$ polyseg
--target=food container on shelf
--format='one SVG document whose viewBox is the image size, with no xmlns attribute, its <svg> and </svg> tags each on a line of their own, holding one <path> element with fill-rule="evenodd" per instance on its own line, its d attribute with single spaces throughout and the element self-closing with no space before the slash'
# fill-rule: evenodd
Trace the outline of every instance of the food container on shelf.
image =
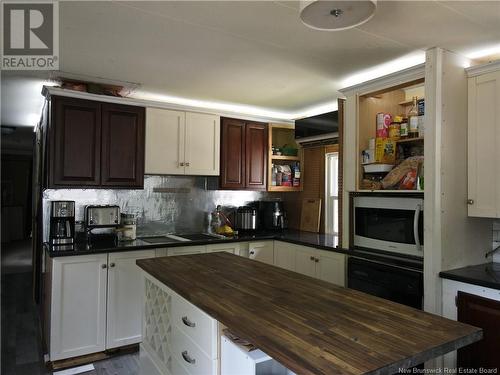
<svg viewBox="0 0 500 375">
<path fill-rule="evenodd" d="M 391 171 L 394 166 L 395 165 L 389 164 L 367 164 L 363 166 L 365 171 L 365 173 L 386 173 L 390 171 Z"/>
</svg>

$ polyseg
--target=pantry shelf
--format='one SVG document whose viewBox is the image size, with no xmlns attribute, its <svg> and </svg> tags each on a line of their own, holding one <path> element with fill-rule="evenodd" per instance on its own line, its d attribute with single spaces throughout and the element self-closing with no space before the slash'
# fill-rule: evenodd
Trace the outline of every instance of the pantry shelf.
<svg viewBox="0 0 500 375">
<path fill-rule="evenodd" d="M 424 138 L 422 137 L 417 137 L 419 138 L 414 138 L 400 139 L 396 141 L 397 144 L 404 143 L 410 143 L 415 142 L 413 143 L 422 142 L 424 141 Z"/>
<path fill-rule="evenodd" d="M 273 192 L 298 192 L 302 190 L 302 188 L 300 187 L 281 186 L 280 186 L 269 186 L 268 189 L 268 191 Z"/>
<path fill-rule="evenodd" d="M 270 123 L 268 126 L 268 176 L 267 191 L 274 192 L 297 192 L 302 191 L 303 161 L 303 150 L 295 141 L 295 128 L 294 124 L 286 124 Z M 293 186 L 273 185 L 274 180 L 273 177 L 273 167 L 279 167 L 281 166 L 289 166 L 292 174 L 300 167 L 300 171 L 299 186 Z M 281 151 L 284 149 L 297 149 L 297 155 L 279 155 L 273 154 L 273 151 Z M 290 154 L 294 152 L 286 152 Z"/>
<path fill-rule="evenodd" d="M 302 159 L 298 156 L 294 156 L 278 155 L 273 155 L 275 154 L 271 155 L 271 159 L 276 160 L 284 160 L 295 161 L 299 161 Z"/>
<path fill-rule="evenodd" d="M 403 106 L 407 106 L 413 104 L 413 99 L 409 99 L 409 100 L 402 101 L 398 103 L 399 105 Z M 423 97 L 419 97 L 421 96 L 417 97 L 417 101 L 422 99 L 426 99 L 422 96 Z"/>
</svg>

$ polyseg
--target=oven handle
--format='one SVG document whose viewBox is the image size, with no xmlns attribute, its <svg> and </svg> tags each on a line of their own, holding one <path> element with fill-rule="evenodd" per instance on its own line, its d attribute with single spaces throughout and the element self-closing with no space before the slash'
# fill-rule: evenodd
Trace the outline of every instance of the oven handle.
<svg viewBox="0 0 500 375">
<path fill-rule="evenodd" d="M 413 222 L 414 237 L 417 251 L 422 251 L 420 242 L 419 233 L 419 220 L 421 209 L 421 204 L 417 204 L 414 215 L 414 224 Z"/>
<path fill-rule="evenodd" d="M 365 261 L 365 262 L 369 262 L 381 265 L 388 267 L 392 267 L 394 268 L 417 273 L 423 274 L 423 271 L 419 269 L 415 269 L 410 267 L 401 266 L 386 262 L 382 261 L 364 258 L 356 255 L 349 255 L 349 258 L 359 259 Z"/>
</svg>

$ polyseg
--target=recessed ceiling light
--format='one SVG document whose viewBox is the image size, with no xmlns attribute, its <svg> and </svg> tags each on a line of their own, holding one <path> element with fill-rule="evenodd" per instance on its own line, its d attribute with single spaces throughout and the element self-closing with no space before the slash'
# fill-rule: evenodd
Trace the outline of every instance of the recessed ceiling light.
<svg viewBox="0 0 500 375">
<path fill-rule="evenodd" d="M 371 0 L 346 1 L 324 0 L 302 0 L 300 3 L 300 17 L 303 23 L 309 27 L 314 29 L 331 31 L 344 30 L 358 26 L 368 21 L 374 16 L 377 5 L 377 0 Z"/>
</svg>

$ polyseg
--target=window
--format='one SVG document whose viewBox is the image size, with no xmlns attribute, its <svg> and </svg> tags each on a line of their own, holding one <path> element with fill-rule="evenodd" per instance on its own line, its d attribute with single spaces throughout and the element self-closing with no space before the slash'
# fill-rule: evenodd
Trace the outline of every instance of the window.
<svg viewBox="0 0 500 375">
<path fill-rule="evenodd" d="M 339 224 L 339 203 L 338 180 L 338 164 L 339 156 L 338 152 L 326 153 L 326 186 L 325 193 L 326 191 L 325 214 L 325 232 L 334 235 L 338 235 L 339 231 L 338 222 Z"/>
</svg>

